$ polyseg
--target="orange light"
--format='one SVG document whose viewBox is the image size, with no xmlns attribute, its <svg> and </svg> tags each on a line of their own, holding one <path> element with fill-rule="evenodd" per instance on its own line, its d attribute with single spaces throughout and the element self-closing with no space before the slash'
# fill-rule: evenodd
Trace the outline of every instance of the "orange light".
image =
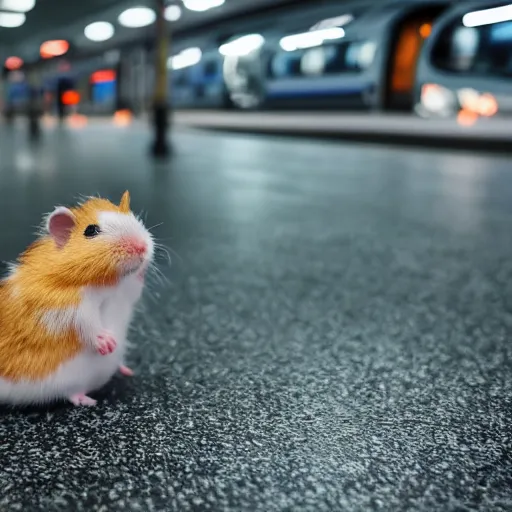
<svg viewBox="0 0 512 512">
<path fill-rule="evenodd" d="M 487 93 L 483 93 L 480 97 L 478 101 L 478 113 L 482 116 L 487 117 L 491 117 L 495 115 L 498 111 L 498 105 L 496 100 L 493 95 Z"/>
<path fill-rule="evenodd" d="M 475 90 L 470 88 L 466 88 L 458 91 L 458 95 L 459 99 L 462 109 L 470 111 L 478 114 L 480 107 L 480 97 L 479 92 Z"/>
<path fill-rule="evenodd" d="M 42 58 L 50 58 L 60 56 L 65 54 L 69 49 L 69 43 L 64 40 L 50 40 L 52 41 L 47 41 L 43 43 L 40 47 L 40 54 Z"/>
<path fill-rule="evenodd" d="M 42 121 L 45 127 L 50 128 L 54 127 L 57 124 L 55 118 L 47 114 L 46 114 L 42 117 Z"/>
<path fill-rule="evenodd" d="M 72 128 L 82 128 L 87 125 L 88 121 L 88 118 L 84 115 L 79 114 L 75 113 L 75 114 L 70 115 L 68 119 L 67 120 L 68 125 Z"/>
<path fill-rule="evenodd" d="M 8 70 L 12 70 L 11 71 L 20 69 L 23 65 L 24 61 L 20 58 L 15 56 L 10 56 L 12 57 L 7 58 L 5 62 L 5 66 Z"/>
<path fill-rule="evenodd" d="M 435 94 L 440 92 L 442 88 L 438 85 L 433 83 L 427 83 L 429 84 L 424 84 L 422 87 L 422 96 L 425 95 Z"/>
<path fill-rule="evenodd" d="M 429 37 L 431 35 L 432 29 L 432 25 L 428 23 L 425 23 L 421 25 L 419 29 L 420 36 L 425 39 Z"/>
<path fill-rule="evenodd" d="M 90 82 L 94 84 L 95 83 L 101 83 L 114 81 L 116 78 L 116 74 L 114 70 L 100 70 L 93 73 L 90 78 Z"/>
<path fill-rule="evenodd" d="M 133 117 L 131 111 L 127 109 L 122 109 L 124 110 L 120 110 L 116 111 L 113 117 L 113 121 L 115 125 L 122 126 L 128 126 L 132 121 Z"/>
<path fill-rule="evenodd" d="M 465 109 L 461 109 L 457 116 L 457 121 L 459 125 L 469 127 L 467 126 L 471 126 L 475 124 L 478 118 L 478 114 L 470 110 Z"/>
<path fill-rule="evenodd" d="M 72 105 L 77 105 L 80 101 L 81 98 L 79 93 L 78 92 L 73 90 L 69 90 L 64 92 L 61 97 L 62 103 L 69 106 Z"/>
</svg>

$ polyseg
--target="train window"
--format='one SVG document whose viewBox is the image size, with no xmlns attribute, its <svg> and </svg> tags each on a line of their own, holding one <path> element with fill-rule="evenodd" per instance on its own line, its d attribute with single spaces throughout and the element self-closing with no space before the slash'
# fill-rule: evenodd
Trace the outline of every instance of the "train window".
<svg viewBox="0 0 512 512">
<path fill-rule="evenodd" d="M 204 76 L 207 77 L 212 77 L 217 75 L 219 70 L 217 61 L 213 60 L 207 60 L 209 61 L 204 62 L 204 68 L 203 66 Z"/>
<path fill-rule="evenodd" d="M 504 75 L 512 76 L 512 21 L 491 26 L 489 37 L 489 55 L 491 59 L 492 68 L 498 73 Z"/>
<path fill-rule="evenodd" d="M 475 27 L 464 27 L 460 19 L 449 25 L 442 31 L 434 45 L 431 56 L 432 63 L 438 68 L 446 71 L 469 74 L 512 76 L 512 22 L 508 21 L 494 24 Z"/>
<path fill-rule="evenodd" d="M 189 85 L 190 79 L 189 81 L 189 76 L 187 70 L 174 70 L 172 76 L 172 80 L 174 85 L 178 87 L 184 87 L 188 85 Z"/>
<path fill-rule="evenodd" d="M 328 43 L 318 47 L 290 52 L 274 54 L 268 66 L 268 77 L 275 78 L 328 75 L 352 72 L 359 72 L 368 67 L 373 61 L 375 50 L 373 43 L 363 42 Z"/>
<path fill-rule="evenodd" d="M 302 74 L 309 75 L 322 75 L 325 71 L 326 57 L 324 48 L 313 48 L 306 52 L 301 59 L 300 66 Z"/>
</svg>

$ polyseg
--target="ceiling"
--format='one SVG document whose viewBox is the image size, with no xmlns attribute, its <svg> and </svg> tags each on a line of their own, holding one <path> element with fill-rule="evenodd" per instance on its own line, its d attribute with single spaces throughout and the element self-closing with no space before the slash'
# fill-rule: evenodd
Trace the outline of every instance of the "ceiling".
<svg viewBox="0 0 512 512">
<path fill-rule="evenodd" d="M 0 58 L 4 59 L 11 55 L 18 55 L 28 62 L 38 60 L 40 43 L 50 39 L 66 39 L 76 48 L 102 48 L 146 36 L 150 37 L 154 32 L 154 26 L 136 29 L 121 27 L 116 18 L 127 8 L 137 6 L 155 6 L 156 0 L 37 0 L 36 5 L 27 15 L 26 22 L 19 28 L 0 28 Z M 184 9 L 182 16 L 174 25 L 174 29 L 178 31 L 196 28 L 249 11 L 254 11 L 282 4 L 298 3 L 308 0 L 225 0 L 224 5 L 204 12 L 195 12 Z M 84 37 L 84 26 L 95 21 L 108 21 L 114 24 L 116 31 L 114 38 L 104 43 L 93 43 Z M 181 4 L 180 0 L 172 0 L 167 3 Z"/>
</svg>

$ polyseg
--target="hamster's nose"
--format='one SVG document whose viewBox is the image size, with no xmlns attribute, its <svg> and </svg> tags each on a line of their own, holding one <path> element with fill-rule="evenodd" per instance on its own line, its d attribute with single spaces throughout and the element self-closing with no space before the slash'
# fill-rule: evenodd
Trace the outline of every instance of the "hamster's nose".
<svg viewBox="0 0 512 512">
<path fill-rule="evenodd" d="M 139 239 L 130 239 L 125 241 L 126 250 L 129 254 L 134 255 L 138 255 L 140 256 L 145 254 L 147 250 L 147 246 L 146 242 Z"/>
</svg>

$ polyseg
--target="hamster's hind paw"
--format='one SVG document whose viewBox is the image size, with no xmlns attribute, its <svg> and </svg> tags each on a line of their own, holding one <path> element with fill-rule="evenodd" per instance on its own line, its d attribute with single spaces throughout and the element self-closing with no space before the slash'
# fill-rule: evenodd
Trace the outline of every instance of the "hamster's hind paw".
<svg viewBox="0 0 512 512">
<path fill-rule="evenodd" d="M 96 349 L 100 355 L 107 355 L 112 353 L 116 349 L 117 343 L 113 336 L 105 331 L 97 336 L 96 345 Z"/>
<path fill-rule="evenodd" d="M 82 393 L 83 394 L 76 394 L 69 397 L 70 402 L 74 404 L 76 406 L 95 406 L 97 403 L 97 401 L 93 399 Z"/>
<path fill-rule="evenodd" d="M 125 376 L 132 377 L 134 374 L 133 370 L 130 368 L 126 366 L 122 365 L 120 365 L 119 370 L 121 374 Z"/>
</svg>

